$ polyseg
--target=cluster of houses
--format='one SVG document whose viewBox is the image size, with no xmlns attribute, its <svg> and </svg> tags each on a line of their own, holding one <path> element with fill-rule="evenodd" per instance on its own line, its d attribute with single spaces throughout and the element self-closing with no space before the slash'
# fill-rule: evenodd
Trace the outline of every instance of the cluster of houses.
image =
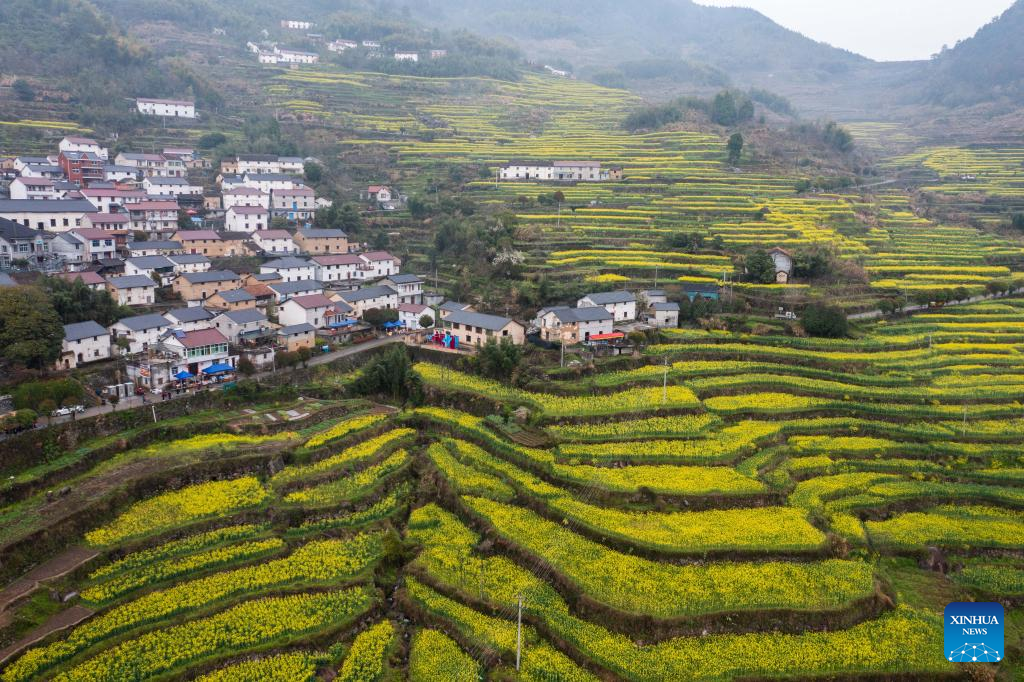
<svg viewBox="0 0 1024 682">
<path fill-rule="evenodd" d="M 529 160 L 512 160 L 499 168 L 498 173 L 499 180 L 518 181 L 564 182 L 587 182 L 620 181 L 623 176 L 621 167 L 603 168 L 599 161 L 575 161 L 571 160 L 555 161 Z"/>
<path fill-rule="evenodd" d="M 421 52 L 417 51 L 398 49 L 386 51 L 381 42 L 376 40 L 363 40 L 335 39 L 326 44 L 327 49 L 331 52 L 340 54 L 349 51 L 360 51 L 370 57 L 381 58 L 388 56 L 398 62 L 418 62 L 422 59 L 441 59 L 448 56 L 447 49 L 432 49 Z M 249 41 L 246 48 L 255 55 L 260 64 L 315 64 L 319 62 L 319 53 L 284 48 L 273 42 L 258 43 Z M 310 30 L 316 25 L 312 22 L 301 20 L 281 20 L 281 27 L 294 30 Z M 306 38 L 316 41 L 322 40 L 324 36 L 314 33 L 307 33 Z"/>
</svg>

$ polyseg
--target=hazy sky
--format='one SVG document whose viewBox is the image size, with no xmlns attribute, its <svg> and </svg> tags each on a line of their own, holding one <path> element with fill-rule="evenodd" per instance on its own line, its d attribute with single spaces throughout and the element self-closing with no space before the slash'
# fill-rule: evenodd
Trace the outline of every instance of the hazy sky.
<svg viewBox="0 0 1024 682">
<path fill-rule="evenodd" d="M 696 0 L 703 5 L 752 7 L 778 23 L 814 39 L 856 52 L 877 60 L 926 59 L 947 43 L 951 48 L 957 40 L 969 37 L 979 28 L 1013 4 L 1013 0 Z"/>
</svg>

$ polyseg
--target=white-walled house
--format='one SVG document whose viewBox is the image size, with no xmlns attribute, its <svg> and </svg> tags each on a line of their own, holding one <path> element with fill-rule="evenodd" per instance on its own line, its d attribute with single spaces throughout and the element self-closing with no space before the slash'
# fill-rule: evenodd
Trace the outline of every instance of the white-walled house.
<svg viewBox="0 0 1024 682">
<path fill-rule="evenodd" d="M 116 301 L 121 305 L 137 306 L 142 305 L 152 305 L 155 301 L 156 282 L 145 275 L 125 275 L 107 278 L 108 290 Z"/>
<path fill-rule="evenodd" d="M 336 299 L 348 304 L 353 310 L 353 316 L 360 317 L 368 310 L 373 308 L 384 309 L 393 309 L 398 307 L 398 293 L 389 286 L 373 286 L 337 294 Z"/>
<path fill-rule="evenodd" d="M 385 277 L 398 274 L 401 264 L 401 260 L 386 251 L 372 251 L 359 254 L 365 265 L 361 270 L 361 279 L 372 279 L 381 277 Z"/>
<path fill-rule="evenodd" d="M 80 228 L 59 234 L 51 243 L 50 247 L 52 252 L 61 256 L 69 266 L 83 265 L 97 262 L 102 259 L 116 258 L 117 254 L 117 245 L 113 234 L 106 231 L 94 228 Z"/>
<path fill-rule="evenodd" d="M 128 353 L 134 353 L 143 352 L 157 343 L 161 335 L 172 327 L 172 323 L 162 315 L 154 314 L 148 314 L 133 317 L 123 318 L 109 327 L 112 339 L 125 338 L 128 342 Z"/>
<path fill-rule="evenodd" d="M 335 307 L 335 302 L 321 294 L 308 295 L 292 297 L 282 304 L 278 311 L 278 318 L 281 324 L 287 326 L 305 323 L 312 324 L 317 330 L 327 327 L 327 313 Z"/>
<path fill-rule="evenodd" d="M 271 211 L 274 216 L 283 217 L 292 222 L 312 220 L 317 210 L 315 192 L 309 187 L 296 187 L 288 189 L 271 189 Z"/>
<path fill-rule="evenodd" d="M 635 320 L 637 315 L 637 303 L 635 295 L 626 291 L 591 293 L 578 300 L 577 308 L 596 306 L 604 307 L 613 317 L 616 322 L 621 322 Z"/>
<path fill-rule="evenodd" d="M 366 264 L 358 254 L 334 254 L 332 255 L 314 256 L 311 260 L 316 265 L 317 279 L 323 282 L 343 282 L 359 279 L 359 268 Z"/>
<path fill-rule="evenodd" d="M 303 182 L 295 176 L 289 174 L 273 173 L 251 173 L 245 173 L 242 177 L 242 186 L 250 187 L 269 194 L 276 190 L 289 190 L 305 186 Z"/>
<path fill-rule="evenodd" d="M 108 150 L 100 145 L 97 141 L 91 138 L 76 136 L 67 136 L 62 139 L 58 145 L 59 152 L 65 152 L 92 153 L 104 160 L 108 160 Z"/>
<path fill-rule="evenodd" d="M 513 160 L 499 168 L 499 178 L 503 180 L 573 182 L 596 182 L 609 179 L 609 174 L 602 172 L 600 161 L 549 161 L 527 160 Z"/>
<path fill-rule="evenodd" d="M 192 306 L 188 307 L 172 309 L 163 315 L 172 323 L 173 328 L 185 331 L 192 331 L 211 328 L 213 325 L 214 314 L 204 306 Z"/>
<path fill-rule="evenodd" d="M 404 303 L 417 304 L 422 302 L 423 282 L 417 275 L 411 274 L 394 274 L 384 278 L 377 283 L 379 284 L 389 286 L 398 292 L 399 299 L 399 303 Z"/>
<path fill-rule="evenodd" d="M 776 275 L 776 282 L 782 284 L 787 284 L 792 276 L 793 264 L 792 254 L 784 249 L 776 247 L 768 251 L 769 256 L 772 258 L 775 265 Z"/>
<path fill-rule="evenodd" d="M 271 273 L 277 273 L 281 278 L 281 282 L 292 282 L 316 279 L 316 265 L 310 261 L 302 258 L 292 257 L 284 257 L 260 264 L 260 273 L 264 274 Z"/>
<path fill-rule="evenodd" d="M 225 213 L 225 227 L 227 231 L 251 233 L 268 230 L 270 222 L 270 213 L 266 208 L 259 206 L 240 206 L 236 205 L 227 209 Z"/>
<path fill-rule="evenodd" d="M 0 200 L 0 218 L 4 218 L 36 230 L 46 230 L 50 232 L 60 232 L 82 227 L 82 219 L 87 214 L 95 212 L 96 208 L 88 201 L 82 199 L 30 200 Z"/>
<path fill-rule="evenodd" d="M 276 301 L 279 305 L 292 297 L 299 296 L 323 293 L 323 287 L 322 283 L 315 279 L 313 280 L 305 280 L 286 282 L 277 282 L 267 285 L 269 289 L 273 292 Z"/>
<path fill-rule="evenodd" d="M 540 331 L 540 339 L 554 343 L 574 344 L 588 341 L 593 336 L 610 333 L 614 330 L 612 314 L 602 306 L 572 308 L 565 306 L 543 308 L 538 312 L 534 324 Z"/>
<path fill-rule="evenodd" d="M 270 195 L 256 188 L 244 186 L 240 186 L 222 192 L 222 206 L 225 211 L 235 206 L 240 206 L 261 207 L 267 209 L 270 205 Z"/>
<path fill-rule="evenodd" d="M 278 63 L 295 64 L 316 64 L 319 60 L 319 56 L 317 53 L 281 48 L 276 48 L 274 54 L 276 55 Z"/>
<path fill-rule="evenodd" d="M 168 257 L 161 255 L 156 256 L 148 256 L 128 258 L 125 262 L 125 275 L 130 276 L 143 275 L 155 283 L 154 275 L 160 278 L 160 286 L 168 286 L 176 276 L 175 265 Z"/>
<path fill-rule="evenodd" d="M 432 309 L 425 305 L 418 303 L 400 303 L 397 308 L 399 313 L 399 321 L 403 324 L 405 329 L 415 331 L 423 328 L 419 322 L 420 318 L 424 315 L 429 315 L 433 320 L 434 316 Z"/>
<path fill-rule="evenodd" d="M 419 54 L 415 52 L 399 51 L 401 52 L 395 52 L 393 56 L 396 61 L 402 61 L 419 62 Z"/>
<path fill-rule="evenodd" d="M 226 311 L 213 318 L 212 325 L 233 343 L 237 344 L 247 335 L 251 335 L 261 332 L 269 331 L 270 327 L 266 314 L 254 307 Z"/>
<path fill-rule="evenodd" d="M 151 196 L 201 196 L 203 193 L 203 186 L 191 184 L 185 177 L 148 177 L 143 180 L 143 187 L 146 193 Z"/>
<path fill-rule="evenodd" d="M 136 107 L 140 114 L 146 115 L 195 119 L 197 115 L 194 101 L 186 100 L 143 98 L 136 98 Z"/>
<path fill-rule="evenodd" d="M 679 319 L 680 307 L 678 303 L 674 302 L 659 302 L 651 305 L 651 314 L 650 318 L 656 327 L 661 328 L 674 328 L 679 326 Z"/>
<path fill-rule="evenodd" d="M 57 367 L 61 369 L 72 369 L 84 364 L 109 359 L 111 355 L 110 350 L 111 343 L 109 331 L 96 322 L 91 320 L 72 324 L 64 325 L 64 334 L 60 356 L 57 362 Z"/>
<path fill-rule="evenodd" d="M 166 257 L 174 264 L 174 270 L 176 274 L 209 272 L 211 268 L 211 260 L 202 254 L 173 254 Z"/>
<path fill-rule="evenodd" d="M 55 182 L 48 178 L 37 178 L 18 176 L 11 181 L 8 189 L 10 198 L 14 200 L 54 200 L 59 199 L 60 195 L 55 186 Z"/>
<path fill-rule="evenodd" d="M 265 254 L 272 255 L 293 255 L 299 253 L 299 246 L 293 241 L 291 233 L 285 230 L 261 230 L 253 233 L 252 240 Z"/>
</svg>

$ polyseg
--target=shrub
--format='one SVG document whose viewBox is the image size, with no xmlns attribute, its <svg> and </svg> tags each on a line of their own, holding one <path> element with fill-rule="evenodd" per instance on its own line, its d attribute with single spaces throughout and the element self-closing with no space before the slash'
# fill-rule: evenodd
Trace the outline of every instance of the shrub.
<svg viewBox="0 0 1024 682">
<path fill-rule="evenodd" d="M 812 336 L 834 338 L 841 338 L 846 336 L 848 332 L 848 322 L 845 314 L 839 307 L 817 304 L 811 304 L 805 310 L 801 321 L 806 332 Z"/>
</svg>

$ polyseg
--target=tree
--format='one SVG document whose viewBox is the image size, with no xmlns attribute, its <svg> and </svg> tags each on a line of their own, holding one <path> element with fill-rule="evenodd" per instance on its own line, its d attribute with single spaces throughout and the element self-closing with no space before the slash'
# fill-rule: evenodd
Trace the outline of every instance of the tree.
<svg viewBox="0 0 1024 682">
<path fill-rule="evenodd" d="M 59 357 L 63 336 L 63 328 L 59 317 L 50 300 L 43 291 L 35 287 L 0 287 L 0 356 L 8 361 L 36 369 L 51 365 Z"/>
<path fill-rule="evenodd" d="M 854 139 L 852 134 L 844 128 L 834 122 L 829 122 L 825 127 L 823 133 L 823 138 L 826 143 L 843 153 L 849 152 L 854 147 Z"/>
<path fill-rule="evenodd" d="M 50 423 L 54 412 L 57 408 L 57 404 L 51 399 L 46 399 L 39 403 L 39 411 L 46 416 L 48 425 Z"/>
<path fill-rule="evenodd" d="M 12 90 L 18 99 L 24 101 L 32 101 L 35 99 L 36 95 L 34 88 L 24 79 L 16 79 L 12 85 Z"/>
<path fill-rule="evenodd" d="M 737 124 L 737 111 L 735 99 L 732 93 L 728 91 L 724 91 L 717 94 L 712 103 L 711 112 L 711 118 L 714 123 L 724 126 L 731 126 Z"/>
<path fill-rule="evenodd" d="M 748 280 L 752 282 L 766 284 L 775 282 L 776 276 L 776 269 L 774 261 L 768 253 L 764 249 L 760 249 L 747 256 L 745 262 L 745 266 Z"/>
<path fill-rule="evenodd" d="M 253 363 L 247 358 L 244 357 L 239 359 L 237 366 L 238 373 L 244 376 L 250 376 L 255 373 L 256 369 Z"/>
<path fill-rule="evenodd" d="M 179 211 L 177 219 L 177 227 L 182 230 L 188 230 L 193 229 L 194 225 L 192 221 L 190 216 L 184 211 Z"/>
<path fill-rule="evenodd" d="M 418 321 L 420 327 L 425 328 L 429 328 L 433 326 L 434 320 L 432 316 L 428 314 L 423 314 Z"/>
<path fill-rule="evenodd" d="M 728 160 L 731 165 L 735 165 L 739 164 L 744 144 L 744 139 L 741 133 L 735 132 L 729 139 L 727 144 Z"/>
<path fill-rule="evenodd" d="M 227 138 L 223 133 L 217 132 L 212 132 L 202 135 L 199 139 L 197 145 L 200 149 L 211 149 L 227 142 Z"/>
<path fill-rule="evenodd" d="M 304 174 L 306 180 L 312 183 L 317 183 L 321 181 L 322 177 L 322 167 L 316 163 L 310 162 L 306 162 L 304 165 Z"/>
<path fill-rule="evenodd" d="M 499 344 L 492 336 L 479 350 L 475 358 L 475 363 L 477 370 L 486 377 L 505 382 L 509 382 L 518 368 L 522 358 L 522 349 L 504 337 Z"/>
<path fill-rule="evenodd" d="M 371 308 L 364 311 L 361 318 L 367 323 L 375 327 L 383 325 L 386 322 L 393 322 L 398 320 L 398 311 L 394 309 L 389 309 Z"/>
<path fill-rule="evenodd" d="M 45 280 L 44 285 L 49 293 L 52 304 L 63 324 L 70 324 L 83 321 L 94 320 L 102 326 L 106 327 L 131 313 L 115 301 L 106 290 L 97 291 L 89 288 L 79 278 L 71 282 L 54 277 Z"/>
<path fill-rule="evenodd" d="M 418 404 L 422 400 L 423 394 L 422 380 L 413 370 L 412 366 L 403 344 L 397 344 L 390 347 L 367 364 L 353 383 L 353 390 L 360 395 L 381 395 L 389 397 L 396 401 Z"/>
<path fill-rule="evenodd" d="M 1012 227 L 1016 229 L 1024 231 L 1024 213 L 1018 213 L 1012 216 L 1011 223 Z"/>
<path fill-rule="evenodd" d="M 820 304 L 811 304 L 805 308 L 801 321 L 805 331 L 812 336 L 832 338 L 841 338 L 846 336 L 848 332 L 848 321 L 844 312 L 839 307 Z"/>
</svg>

